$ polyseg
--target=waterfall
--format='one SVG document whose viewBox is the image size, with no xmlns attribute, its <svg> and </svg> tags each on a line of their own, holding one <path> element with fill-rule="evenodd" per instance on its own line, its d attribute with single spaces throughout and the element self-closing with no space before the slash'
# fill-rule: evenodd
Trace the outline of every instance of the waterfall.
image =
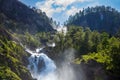
<svg viewBox="0 0 120 80">
<path fill-rule="evenodd" d="M 70 63 L 73 58 L 73 51 L 69 50 L 68 49 L 65 53 L 67 54 L 63 56 L 65 57 L 65 58 L 63 62 L 59 63 L 61 66 L 58 67 L 60 68 L 56 67 L 56 66 L 53 60 L 49 58 L 46 54 L 42 53 L 43 48 L 39 48 L 37 49 L 35 50 L 37 51 L 32 51 L 28 49 L 26 49 L 27 52 L 31 54 L 31 56 L 29 58 L 29 62 L 28 69 L 30 72 L 32 76 L 35 80 L 76 80 L 75 73 Z M 79 79 L 77 80 L 81 80 L 83 79 Z"/>
<path fill-rule="evenodd" d="M 29 63 L 28 68 L 33 78 L 39 80 L 50 80 L 49 76 L 53 77 L 51 76 L 55 74 L 56 66 L 53 60 L 50 59 L 47 55 L 43 53 L 38 53 L 44 48 L 38 48 L 40 49 L 36 49 L 36 51 L 32 51 L 28 49 L 26 49 L 27 52 L 31 54 L 31 56 L 29 58 Z M 52 80 L 55 80 L 55 78 L 54 76 Z"/>
</svg>

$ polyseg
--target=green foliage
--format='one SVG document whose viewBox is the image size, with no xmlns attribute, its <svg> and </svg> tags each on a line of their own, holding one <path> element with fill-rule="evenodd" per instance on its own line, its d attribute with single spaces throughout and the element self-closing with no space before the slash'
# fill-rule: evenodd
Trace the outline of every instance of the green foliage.
<svg viewBox="0 0 120 80">
<path fill-rule="evenodd" d="M 112 8 L 109 6 L 95 6 L 97 7 L 86 8 L 81 11 L 80 11 L 74 15 L 70 16 L 69 17 L 65 24 L 65 25 L 69 26 L 73 25 L 77 26 L 90 27 L 91 30 L 98 30 L 99 32 L 103 32 L 103 31 L 107 32 L 112 35 L 115 35 L 117 32 L 117 36 L 119 36 L 118 32 L 119 34 L 120 25 L 119 27 L 120 23 L 120 12 L 119 12 L 113 8 Z"/>
<path fill-rule="evenodd" d="M 58 52 L 63 52 L 65 50 L 70 48 L 74 48 L 76 51 L 75 55 L 76 59 L 75 59 L 74 63 L 79 64 L 80 64 L 81 61 L 83 61 L 87 63 L 88 62 L 91 60 L 93 60 L 103 65 L 107 72 L 108 71 L 113 72 L 112 74 L 118 74 L 116 75 L 120 74 L 120 66 L 119 68 L 120 64 L 120 38 L 118 37 L 111 36 L 111 38 L 108 33 L 105 32 L 101 33 L 100 33 L 96 31 L 92 31 L 88 28 L 84 28 L 75 26 L 69 26 L 68 31 L 66 35 L 64 35 L 61 33 L 56 35 L 56 36 L 58 39 L 58 40 L 56 39 L 56 47 L 54 48 L 53 49 L 54 52 L 53 53 L 58 55 L 59 56 Z"/>
<path fill-rule="evenodd" d="M 30 48 L 33 48 L 34 49 L 41 46 L 42 45 L 47 43 L 48 42 L 54 41 L 53 40 L 54 36 L 53 38 L 49 32 L 40 32 L 35 34 L 31 34 L 28 32 L 24 33 L 26 34 L 14 34 L 14 36 L 15 36 L 20 39 L 18 40 L 24 45 Z"/>
<path fill-rule="evenodd" d="M 113 72 L 113 74 L 120 74 L 119 70 L 120 72 L 120 66 L 119 68 L 120 64 L 120 57 L 119 59 L 120 55 L 120 39 L 118 38 L 113 37 L 109 38 L 105 36 L 104 37 L 102 36 L 103 39 L 102 39 L 100 43 L 99 42 L 97 49 L 98 47 L 97 51 L 98 50 L 97 52 L 90 53 L 86 55 L 83 55 L 82 57 L 85 62 L 88 62 L 90 60 L 94 60 L 98 62 L 99 63 L 103 64 L 106 70 L 109 70 Z"/>
<path fill-rule="evenodd" d="M 28 7 L 20 2 L 21 1 L 16 0 L 12 1 L 6 0 L 1 0 L 0 3 L 0 25 L 3 24 L 3 25 L 8 31 L 13 32 L 20 33 L 24 34 L 23 33 L 28 31 L 28 32 L 32 34 L 35 33 L 42 31 L 49 32 L 47 31 L 52 31 L 53 29 L 51 24 L 53 24 L 53 20 L 48 17 L 45 12 L 43 12 L 39 9 L 32 8 L 32 9 L 29 7 Z M 7 7 L 11 8 L 10 12 L 7 8 Z M 9 5 L 6 7 L 6 6 L 8 3 Z M 19 4 L 20 5 L 15 5 L 15 4 Z"/>
<path fill-rule="evenodd" d="M 4 36 L 5 35 L 0 34 L 0 80 L 6 79 L 9 80 L 24 80 L 29 79 L 27 80 L 32 80 L 32 78 L 29 72 L 25 66 L 28 64 L 28 56 L 29 56 L 25 51 L 23 47 L 21 46 L 20 45 L 17 41 L 21 41 L 20 42 L 28 47 L 29 47 L 33 49 L 40 46 L 42 42 L 43 43 L 50 42 L 52 40 L 52 36 L 51 38 L 49 31 L 48 33 L 43 32 L 39 33 L 33 35 L 27 32 L 24 34 L 19 34 L 15 33 L 12 35 L 13 34 L 8 35 L 11 36 L 17 39 L 16 41 L 13 41 L 6 36 L 9 33 L 5 34 L 6 33 L 2 33 L 6 35 Z"/>
<path fill-rule="evenodd" d="M 48 32 L 40 32 L 36 34 L 35 35 L 35 36 L 37 39 L 38 40 L 42 43 L 49 42 L 49 41 L 51 38 L 51 34 Z"/>
<path fill-rule="evenodd" d="M 66 49 L 73 48 L 77 50 L 78 52 L 77 56 L 79 56 L 83 54 L 85 54 L 91 51 L 93 50 L 91 50 L 93 45 L 91 40 L 92 38 L 92 34 L 93 34 L 89 28 L 83 29 L 82 27 L 78 27 L 72 26 L 71 27 L 70 26 L 66 35 L 65 35 L 61 33 L 60 33 L 56 35 L 58 39 L 56 42 L 57 46 L 56 44 L 55 51 L 56 49 L 59 50 L 64 51 Z"/>
<path fill-rule="evenodd" d="M 110 56 L 108 55 L 109 51 L 105 50 L 107 51 L 103 51 L 96 53 L 90 53 L 87 55 L 83 55 L 82 57 L 85 62 L 88 62 L 90 60 L 94 60 L 98 62 L 99 63 L 105 64 L 106 65 L 106 69 L 111 69 L 113 66 L 111 63 L 112 60 Z"/>
<path fill-rule="evenodd" d="M 25 45 L 29 47 L 31 46 L 35 48 L 41 45 L 40 41 L 38 40 L 36 36 L 29 34 L 31 33 L 26 32 L 23 36 L 23 34 L 14 34 L 14 36 L 18 37 L 20 41 L 23 45 Z"/>
<path fill-rule="evenodd" d="M 33 35 L 32 35 L 27 32 L 26 34 L 25 32 L 25 38 L 24 36 L 25 41 L 23 41 L 27 43 L 25 44 L 29 46 L 38 47 L 40 44 L 39 40 L 38 42 L 37 40 L 34 36 L 33 38 Z"/>
<path fill-rule="evenodd" d="M 2 37 L 2 40 L 0 37 L 0 80 L 5 80 L 3 79 L 8 80 L 26 80 L 23 78 L 25 78 L 24 76 L 28 77 L 30 80 L 32 79 L 30 76 L 30 75 L 25 66 L 25 62 L 27 65 L 26 61 L 27 63 L 27 58 L 28 54 L 24 51 L 23 47 L 22 47 L 17 43 L 14 41 L 8 40 L 6 36 L 4 37 Z M 23 74 L 25 75 L 22 75 Z"/>
<path fill-rule="evenodd" d="M 16 75 L 12 70 L 11 72 L 10 68 L 4 66 L 0 66 L 0 80 L 9 80 L 7 79 L 12 80 L 23 80 L 19 78 L 18 75 Z"/>
</svg>

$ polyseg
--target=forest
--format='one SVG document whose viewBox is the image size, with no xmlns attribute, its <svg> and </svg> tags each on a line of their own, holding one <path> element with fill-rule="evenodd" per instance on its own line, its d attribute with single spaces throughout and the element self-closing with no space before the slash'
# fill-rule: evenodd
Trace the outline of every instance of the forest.
<svg viewBox="0 0 120 80">
<path fill-rule="evenodd" d="M 64 69 L 66 69 L 65 71 L 72 68 L 75 73 L 74 74 L 76 78 L 74 79 L 69 79 L 72 80 L 120 80 L 120 12 L 115 9 L 110 7 L 111 6 L 103 6 L 89 7 L 82 10 L 81 10 L 74 15 L 69 16 L 68 20 L 64 22 L 64 26 L 62 26 L 67 28 L 67 32 L 61 31 L 62 32 L 57 31 L 57 27 L 61 26 L 60 25 L 58 21 L 58 23 L 51 18 L 48 17 L 45 12 L 43 12 L 39 9 L 34 8 L 36 7 L 30 8 L 31 7 L 25 5 L 17 0 L 10 0 L 10 4 L 8 0 L 0 0 L 0 80 L 45 80 L 38 77 L 38 75 L 41 75 L 43 70 L 41 69 L 46 69 L 45 67 L 41 68 L 42 66 L 46 66 L 45 62 L 51 62 L 53 65 L 59 69 L 56 69 L 56 75 L 61 74 L 67 75 L 67 73 L 69 77 L 69 71 L 65 74 L 64 73 Z M 27 66 L 32 65 L 30 68 L 34 70 L 34 65 L 35 67 L 36 69 L 36 65 L 37 59 L 39 63 L 37 65 L 38 70 L 37 76 L 38 78 L 34 78 L 32 73 L 35 73 L 34 71 L 32 72 Z M 69 58 L 70 57 L 74 57 L 69 63 L 65 60 Z M 52 47 L 48 46 L 54 42 L 54 46 Z M 31 62 L 35 62 L 33 66 L 31 63 L 30 65 L 30 60 L 31 58 Z M 87 76 L 83 78 L 79 78 L 84 75 Z M 62 62 L 65 62 L 65 65 L 63 66 Z M 66 80 L 66 78 L 62 77 L 63 80 Z M 74 54 L 70 56 L 68 56 L 72 53 Z M 63 68 L 63 70 L 61 70 L 61 65 Z M 50 63 L 47 67 L 51 66 Z M 38 50 L 37 52 L 37 48 L 41 48 Z M 32 51 L 28 51 L 29 48 Z M 51 80 L 51 77 L 47 77 Z M 61 80 L 59 78 L 55 80 Z M 56 30 L 54 29 L 56 26 Z"/>
</svg>

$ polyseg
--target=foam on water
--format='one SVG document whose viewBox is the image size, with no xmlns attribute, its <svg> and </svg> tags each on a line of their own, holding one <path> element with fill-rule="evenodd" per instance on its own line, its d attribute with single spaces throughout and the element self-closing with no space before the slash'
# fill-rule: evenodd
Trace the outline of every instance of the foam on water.
<svg viewBox="0 0 120 80">
<path fill-rule="evenodd" d="M 65 55 L 64 55 L 66 60 L 61 63 L 58 64 L 62 65 L 58 67 L 60 68 L 57 68 L 53 60 L 49 58 L 46 54 L 42 53 L 41 53 L 43 49 L 44 48 L 39 48 L 37 49 L 35 50 L 37 51 L 32 51 L 28 49 L 26 49 L 27 52 L 31 54 L 31 56 L 29 58 L 29 63 L 28 68 L 32 76 L 35 80 L 76 80 L 75 74 L 73 69 L 70 63 L 73 58 L 74 54 L 73 56 L 73 51 L 69 50 L 65 52 L 67 54 Z M 83 79 L 78 79 L 81 80 Z"/>
<path fill-rule="evenodd" d="M 31 73 L 32 77 L 38 80 L 51 80 L 47 78 L 49 77 L 47 76 L 51 76 L 54 75 L 56 68 L 56 66 L 53 60 L 50 59 L 47 55 L 43 53 L 38 53 L 44 48 L 39 48 L 37 49 L 35 50 L 37 51 L 32 51 L 28 49 L 26 49 L 27 52 L 31 54 L 31 56 L 29 58 L 29 63 L 28 68 Z"/>
</svg>

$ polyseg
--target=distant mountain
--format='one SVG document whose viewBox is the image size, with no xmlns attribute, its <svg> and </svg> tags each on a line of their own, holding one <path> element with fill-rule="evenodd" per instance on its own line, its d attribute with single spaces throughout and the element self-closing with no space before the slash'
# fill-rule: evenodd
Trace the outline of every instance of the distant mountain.
<svg viewBox="0 0 120 80">
<path fill-rule="evenodd" d="M 90 27 L 90 29 L 94 30 L 98 30 L 99 32 L 103 32 L 103 31 L 107 32 L 111 34 L 115 34 L 119 29 L 120 31 L 120 12 L 119 12 L 113 8 L 112 8 L 108 6 L 109 7 L 101 6 L 95 6 L 97 7 L 93 7 L 89 8 L 89 7 L 85 9 L 82 10 L 84 11 L 80 11 L 73 16 L 70 16 L 68 20 L 68 22 L 67 20 L 65 24 L 68 25 L 66 26 L 73 25 L 86 27 Z"/>
<path fill-rule="evenodd" d="M 0 0 L 0 25 L 4 26 L 5 27 L 10 31 L 21 33 L 25 32 L 26 31 L 30 32 L 31 33 L 35 33 L 41 31 L 52 31 L 53 29 L 51 23 L 51 19 L 50 19 L 46 16 L 45 12 L 43 12 L 40 10 L 33 8 L 32 9 L 20 2 L 18 1 L 20 0 Z"/>
</svg>

